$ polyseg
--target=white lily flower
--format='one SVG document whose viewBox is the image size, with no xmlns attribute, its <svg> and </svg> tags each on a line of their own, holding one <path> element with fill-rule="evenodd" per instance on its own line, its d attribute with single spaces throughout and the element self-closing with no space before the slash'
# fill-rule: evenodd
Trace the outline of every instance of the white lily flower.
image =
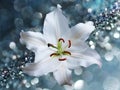
<svg viewBox="0 0 120 90">
<path fill-rule="evenodd" d="M 21 43 L 24 43 L 28 49 L 33 51 L 35 54 L 35 59 L 34 63 L 28 64 L 27 65 L 27 66 L 23 68 L 23 71 L 28 74 L 34 76 L 40 76 L 53 72 L 53 74 L 58 83 L 61 85 L 67 84 L 70 85 L 72 84 L 71 77 L 71 69 L 74 69 L 80 66 L 87 67 L 93 64 L 96 64 L 100 66 L 101 67 L 100 57 L 96 51 L 91 49 L 85 42 L 85 41 L 89 36 L 91 32 L 95 29 L 92 22 L 91 21 L 84 23 L 80 23 L 76 25 L 71 28 L 69 28 L 68 22 L 64 15 L 63 15 L 61 10 L 60 8 L 56 8 L 55 10 L 47 14 L 45 19 L 43 31 L 43 34 L 38 32 L 31 32 L 33 31 L 23 32 L 23 30 L 20 34 L 21 38 L 20 39 Z"/>
</svg>

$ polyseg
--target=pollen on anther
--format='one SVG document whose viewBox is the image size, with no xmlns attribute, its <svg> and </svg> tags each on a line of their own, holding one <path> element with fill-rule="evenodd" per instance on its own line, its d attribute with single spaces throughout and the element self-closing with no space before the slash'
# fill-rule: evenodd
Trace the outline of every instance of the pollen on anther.
<svg viewBox="0 0 120 90">
<path fill-rule="evenodd" d="M 72 55 L 71 54 L 69 51 L 64 51 L 64 54 Z"/>
<path fill-rule="evenodd" d="M 55 53 L 51 53 L 53 54 L 50 54 L 50 57 L 54 56 L 58 56 L 60 54 Z"/>
<path fill-rule="evenodd" d="M 59 61 L 65 61 L 67 59 L 65 58 L 59 58 Z"/>
<path fill-rule="evenodd" d="M 68 48 L 72 47 L 71 46 L 71 40 L 68 40 Z"/>
<path fill-rule="evenodd" d="M 64 42 L 66 41 L 62 38 L 61 38 L 57 41 L 61 41 Z"/>
<path fill-rule="evenodd" d="M 48 47 L 52 46 L 52 44 L 48 43 Z"/>
</svg>

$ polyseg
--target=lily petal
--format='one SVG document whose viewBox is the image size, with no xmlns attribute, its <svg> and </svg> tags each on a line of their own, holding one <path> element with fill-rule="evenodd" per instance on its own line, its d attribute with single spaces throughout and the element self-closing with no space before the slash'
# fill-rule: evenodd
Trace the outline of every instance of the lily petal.
<svg viewBox="0 0 120 90">
<path fill-rule="evenodd" d="M 72 53 L 76 52 L 75 53 L 77 52 L 82 53 L 80 52 L 86 51 L 87 47 L 88 49 L 89 47 L 85 42 L 78 39 L 76 40 L 71 40 L 71 47 L 66 49 L 68 50 L 66 51 L 74 52 Z"/>
<path fill-rule="evenodd" d="M 45 59 L 47 58 L 45 57 L 50 57 L 50 55 L 53 51 L 48 48 L 40 48 L 42 49 L 39 48 L 35 53 L 35 58 L 34 62 L 36 63 L 44 60 Z"/>
<path fill-rule="evenodd" d="M 44 39 L 42 34 L 41 33 L 29 31 L 27 32 L 22 31 L 20 34 L 20 41 L 22 44 L 26 44 L 26 46 L 28 49 L 33 51 L 34 53 L 39 47 L 44 48 L 46 43 Z M 46 46 L 47 48 L 47 45 Z"/>
<path fill-rule="evenodd" d="M 41 76 L 47 74 L 51 72 L 54 72 L 57 68 L 58 66 L 59 68 L 60 63 L 61 62 L 55 59 L 52 59 L 52 60 L 49 58 L 48 58 L 43 61 L 37 63 L 33 63 L 29 64 L 24 68 L 23 67 L 23 72 L 28 74 L 32 76 Z"/>
<path fill-rule="evenodd" d="M 52 53 L 51 49 L 50 51 L 49 48 L 48 49 L 47 45 L 44 39 L 42 34 L 37 32 L 27 31 L 29 32 L 23 32 L 23 30 L 20 34 L 21 37 L 20 40 L 21 43 L 26 44 L 26 47 L 30 50 L 32 50 L 35 54 L 35 62 L 37 62 L 44 59 L 45 58 L 51 54 L 49 53 Z M 43 52 L 45 53 L 42 53 Z"/>
<path fill-rule="evenodd" d="M 79 38 L 84 41 L 88 39 L 88 38 L 91 33 L 95 28 L 93 25 L 93 22 L 89 21 L 85 23 L 80 23 L 72 27 L 71 30 L 73 37 L 72 35 L 73 39 L 78 39 Z"/>
<path fill-rule="evenodd" d="M 97 64 L 100 68 L 102 65 L 100 61 L 100 58 L 98 54 L 94 52 L 90 52 L 93 53 L 89 55 L 89 54 L 76 53 L 72 53 L 71 57 L 68 57 L 67 60 L 68 64 L 68 68 L 73 69 L 74 69 L 79 66 L 87 67 L 93 64 Z M 94 55 L 92 54 L 95 53 Z M 96 55 L 98 56 L 95 56 Z"/>
<path fill-rule="evenodd" d="M 52 12 L 46 15 L 45 21 L 44 24 L 43 32 L 47 42 L 49 43 L 56 44 L 58 39 L 61 38 L 62 38 L 66 35 L 67 35 L 70 30 L 69 28 L 67 19 L 65 17 L 62 13 L 61 9 L 59 8 L 56 9 Z"/>
<path fill-rule="evenodd" d="M 59 85 L 63 85 L 67 84 L 68 85 L 72 85 L 71 76 L 71 70 L 67 69 L 66 66 L 62 65 L 57 71 L 53 72 L 53 74 Z"/>
<path fill-rule="evenodd" d="M 67 58 L 67 67 L 70 69 L 75 69 L 81 66 L 80 63 L 81 63 L 80 59 L 81 58 L 70 56 L 65 58 Z"/>
<path fill-rule="evenodd" d="M 87 48 L 86 51 L 82 52 L 82 54 L 86 55 L 86 56 L 94 58 L 94 60 L 97 60 L 95 61 L 97 65 L 101 68 L 102 67 L 101 58 L 97 51 L 90 48 Z"/>
</svg>

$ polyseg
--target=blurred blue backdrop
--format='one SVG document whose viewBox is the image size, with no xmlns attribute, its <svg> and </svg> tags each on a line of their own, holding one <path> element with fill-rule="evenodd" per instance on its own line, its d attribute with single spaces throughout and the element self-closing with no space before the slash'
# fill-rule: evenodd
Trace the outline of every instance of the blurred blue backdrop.
<svg viewBox="0 0 120 90">
<path fill-rule="evenodd" d="M 120 0 L 0 0 L 0 90 L 55 90 L 120 90 L 120 35 Z M 27 75 L 22 72 L 21 67 L 23 67 L 26 63 L 35 61 L 34 60 L 34 53 L 28 50 L 24 46 L 20 44 L 19 39 L 20 38 L 19 34 L 21 30 L 28 31 L 28 30 L 42 32 L 43 25 L 44 19 L 46 14 L 53 10 L 57 6 L 55 5 L 59 4 L 63 7 L 62 8 L 64 14 L 70 22 L 70 27 L 80 22 L 83 22 L 91 20 L 93 21 L 95 26 L 96 26 L 96 30 L 92 33 L 87 41 L 86 41 L 91 48 L 97 50 L 97 52 L 101 55 L 103 66 L 100 70 L 97 65 L 93 65 L 87 68 L 80 67 L 72 71 L 74 84 L 73 86 L 59 86 L 56 82 L 52 76 L 52 74 L 49 74 L 45 76 L 39 77 L 32 77 Z"/>
</svg>

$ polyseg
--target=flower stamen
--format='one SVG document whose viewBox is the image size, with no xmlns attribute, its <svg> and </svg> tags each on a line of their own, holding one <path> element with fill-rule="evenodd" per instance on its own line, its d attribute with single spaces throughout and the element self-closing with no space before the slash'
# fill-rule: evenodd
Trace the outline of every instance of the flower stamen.
<svg viewBox="0 0 120 90">
<path fill-rule="evenodd" d="M 63 54 L 67 55 L 71 55 L 72 54 L 68 51 L 64 51 Z"/>
<path fill-rule="evenodd" d="M 53 53 L 49 55 L 51 56 L 49 57 L 55 56 L 59 56 L 59 54 L 57 53 Z"/>
<path fill-rule="evenodd" d="M 71 40 L 68 40 L 68 48 L 72 47 L 71 46 Z"/>
<path fill-rule="evenodd" d="M 57 47 L 52 44 L 48 43 L 48 47 L 50 47 L 58 49 Z"/>
<path fill-rule="evenodd" d="M 65 48 L 63 48 L 62 44 L 66 42 L 65 41 L 63 38 L 59 38 L 57 44 L 57 46 L 55 46 L 52 44 L 48 43 L 48 47 L 51 47 L 56 49 L 54 53 L 50 54 L 50 57 L 58 57 L 59 62 L 60 61 L 64 61 L 68 59 L 67 58 L 63 58 L 63 56 L 70 55 L 72 54 L 68 51 L 65 51 Z M 68 45 L 66 47 L 70 48 L 71 46 L 71 42 L 72 41 L 68 40 Z"/>
<path fill-rule="evenodd" d="M 59 61 L 65 61 L 67 59 L 65 58 L 59 58 Z"/>
<path fill-rule="evenodd" d="M 62 38 L 61 37 L 58 41 L 60 42 L 61 40 L 64 44 L 65 40 Z"/>
</svg>

